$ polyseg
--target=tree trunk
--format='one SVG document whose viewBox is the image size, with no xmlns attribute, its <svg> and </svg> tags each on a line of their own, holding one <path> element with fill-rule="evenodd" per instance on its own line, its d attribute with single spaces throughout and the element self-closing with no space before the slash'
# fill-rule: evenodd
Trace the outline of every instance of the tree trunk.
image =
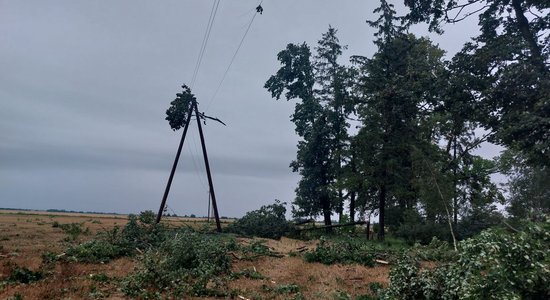
<svg viewBox="0 0 550 300">
<path fill-rule="evenodd" d="M 386 185 L 387 184 L 383 183 L 380 188 L 379 199 L 379 225 L 378 240 L 383 241 L 385 236 L 385 224 L 384 220 L 385 216 L 385 210 L 386 190 Z M 385 171 L 384 173 L 384 178 L 385 176 Z"/>
<path fill-rule="evenodd" d="M 457 226 L 458 222 L 458 207 L 457 186 L 457 170 L 458 166 L 457 159 L 457 146 L 456 135 L 454 136 L 453 151 L 453 190 L 454 188 L 453 195 L 453 221 L 455 226 Z"/>
<path fill-rule="evenodd" d="M 522 6 L 523 0 L 512 0 L 512 6 L 514 10 L 516 16 L 518 28 L 523 38 L 527 44 L 531 53 L 531 57 L 535 65 L 539 68 L 541 72 L 546 73 L 546 68 L 545 63 L 543 58 L 541 48 L 538 44 L 535 36 L 530 29 L 528 20 L 525 16 Z"/>
<path fill-rule="evenodd" d="M 339 201 L 338 206 L 339 220 L 340 224 L 343 220 L 344 212 L 344 199 L 343 192 L 341 188 L 339 188 L 338 191 L 338 199 Z"/>
<path fill-rule="evenodd" d="M 350 222 L 354 222 L 355 220 L 355 200 L 356 194 L 355 192 L 351 192 L 350 197 L 350 217 Z"/>
<path fill-rule="evenodd" d="M 366 233 L 367 240 L 370 240 L 370 218 L 367 222 Z"/>
<path fill-rule="evenodd" d="M 324 220 L 324 225 L 327 226 L 331 226 L 332 224 L 331 219 L 331 215 L 330 202 L 328 198 L 329 197 L 324 196 L 322 200 L 322 205 Z M 327 227 L 326 230 L 327 233 L 331 233 L 333 228 Z"/>
<path fill-rule="evenodd" d="M 350 221 L 353 222 L 355 217 L 356 201 L 356 196 L 359 190 L 356 186 L 351 187 L 352 191 L 350 191 Z M 354 176 L 358 175 L 357 169 L 355 161 L 356 157 L 356 151 L 354 147 L 350 147 L 351 149 L 351 159 L 350 163 L 352 174 L 356 174 Z"/>
</svg>

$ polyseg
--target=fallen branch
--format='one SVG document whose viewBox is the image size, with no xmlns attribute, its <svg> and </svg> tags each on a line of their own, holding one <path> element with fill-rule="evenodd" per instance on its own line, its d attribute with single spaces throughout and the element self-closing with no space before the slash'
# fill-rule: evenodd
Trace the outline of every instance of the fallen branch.
<svg viewBox="0 0 550 300">
<path fill-rule="evenodd" d="M 233 256 L 235 258 L 239 260 L 242 260 L 242 257 L 237 256 L 235 253 L 231 252 L 228 253 Z"/>
<path fill-rule="evenodd" d="M 302 246 L 298 248 L 295 250 L 301 253 L 308 250 L 307 246 Z"/>
<path fill-rule="evenodd" d="M 375 259 L 375 263 L 376 262 L 380 264 L 388 265 L 389 263 L 388 261 L 377 259 Z"/>
<path fill-rule="evenodd" d="M 317 227 L 303 228 L 296 229 L 296 231 L 303 231 L 320 229 L 333 228 L 350 226 L 359 225 L 363 225 L 367 223 L 364 221 L 358 221 L 356 222 L 341 224 L 329 225 Z"/>
<path fill-rule="evenodd" d="M 313 219 L 309 219 L 305 220 L 298 221 L 293 225 L 297 225 L 296 226 L 305 224 L 315 222 L 315 220 Z"/>
</svg>

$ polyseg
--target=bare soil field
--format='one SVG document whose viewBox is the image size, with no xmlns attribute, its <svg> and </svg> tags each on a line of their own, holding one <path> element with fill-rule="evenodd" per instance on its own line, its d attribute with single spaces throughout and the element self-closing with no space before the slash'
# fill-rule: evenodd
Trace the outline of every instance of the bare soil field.
<svg viewBox="0 0 550 300">
<path fill-rule="evenodd" d="M 40 270 L 44 275 L 43 279 L 30 283 L 18 283 L 0 284 L 0 299 L 9 299 L 16 296 L 25 299 L 129 299 L 120 290 L 116 282 L 133 271 L 137 258 L 121 258 L 102 264 L 95 264 L 60 261 L 49 265 L 43 261 L 43 253 L 50 252 L 60 256 L 70 243 L 77 243 L 93 238 L 96 233 L 102 230 L 107 230 L 126 224 L 126 216 L 120 215 L 53 213 L 45 212 L 13 211 L 0 211 L 0 282 L 8 277 L 18 267 L 24 267 L 34 271 Z M 334 299 L 340 293 L 346 293 L 353 296 L 369 293 L 368 283 L 376 282 L 386 285 L 388 281 L 389 266 L 376 266 L 371 268 L 358 265 L 327 265 L 305 262 L 297 250 L 314 249 L 317 241 L 306 241 L 283 238 L 279 240 L 269 240 L 265 243 L 273 251 L 279 253 L 281 257 L 263 256 L 253 260 L 241 260 L 237 257 L 233 258 L 232 267 L 234 272 L 253 269 L 263 275 L 263 279 L 239 278 L 226 282 L 231 289 L 239 290 L 240 299 L 288 299 L 288 295 L 281 291 L 280 287 L 290 287 L 297 286 L 305 299 Z M 79 223 L 86 229 L 86 233 L 79 236 L 77 241 L 67 241 L 67 234 L 60 228 L 52 225 L 56 222 L 60 224 Z M 163 221 L 173 225 L 184 224 L 191 226 L 204 226 L 205 220 L 172 218 Z M 237 241 L 242 244 L 253 243 L 252 239 L 238 238 Z M 111 280 L 101 280 L 102 276 Z"/>
</svg>

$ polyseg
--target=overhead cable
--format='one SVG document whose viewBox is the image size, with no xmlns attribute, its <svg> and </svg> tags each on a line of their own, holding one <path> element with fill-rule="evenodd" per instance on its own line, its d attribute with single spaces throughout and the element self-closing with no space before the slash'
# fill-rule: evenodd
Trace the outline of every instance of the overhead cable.
<svg viewBox="0 0 550 300">
<path fill-rule="evenodd" d="M 241 48 L 254 20 L 258 13 L 262 13 L 258 10 L 257 10 L 252 17 L 248 25 L 246 30 L 243 35 L 237 48 L 232 57 L 230 62 L 225 71 L 213 95 L 209 101 L 205 110 L 206 112 L 209 108 L 211 104 L 217 95 L 230 69 L 237 56 L 238 53 Z M 263 0 L 259 3 L 258 7 L 260 7 L 263 2 Z"/>
<path fill-rule="evenodd" d="M 194 85 L 204 56 L 214 22 L 217 12 L 219 6 L 220 0 L 214 0 L 211 10 L 210 15 L 205 32 L 199 53 L 199 55 L 195 67 L 191 81 L 190 87 L 192 88 Z"/>
</svg>

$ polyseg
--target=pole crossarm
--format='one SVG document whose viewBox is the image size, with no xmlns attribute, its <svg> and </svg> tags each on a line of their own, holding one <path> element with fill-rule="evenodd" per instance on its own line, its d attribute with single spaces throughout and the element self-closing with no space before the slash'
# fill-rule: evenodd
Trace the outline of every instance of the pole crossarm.
<svg viewBox="0 0 550 300">
<path fill-rule="evenodd" d="M 204 120 L 205 119 L 209 119 L 220 123 L 225 126 L 227 126 L 224 122 L 217 118 L 205 115 L 205 114 L 206 113 L 203 112 L 199 113 L 200 118 Z"/>
</svg>

